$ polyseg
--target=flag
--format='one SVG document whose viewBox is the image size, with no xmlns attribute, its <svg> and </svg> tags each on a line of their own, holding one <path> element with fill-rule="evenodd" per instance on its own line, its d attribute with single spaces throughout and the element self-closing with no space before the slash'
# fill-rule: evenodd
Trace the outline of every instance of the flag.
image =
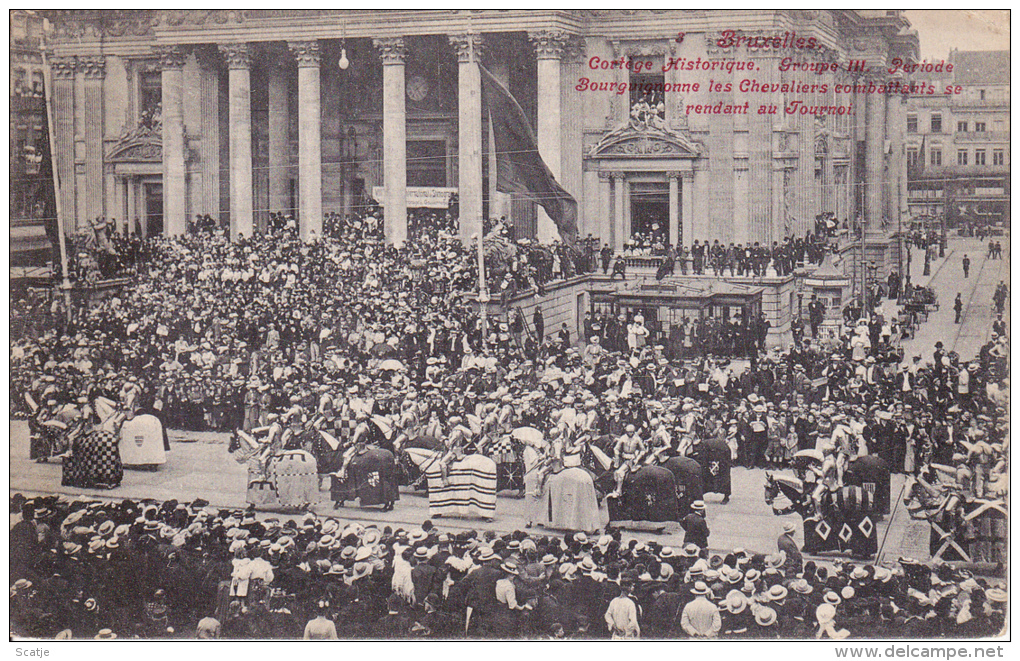
<svg viewBox="0 0 1020 661">
<path fill-rule="evenodd" d="M 925 160 L 927 156 L 926 151 L 926 135 L 922 137 L 922 142 L 919 149 L 918 157 L 915 163 L 911 164 L 908 163 L 907 172 L 908 181 L 917 181 L 923 174 L 925 166 Z"/>
<path fill-rule="evenodd" d="M 488 111 L 495 141 L 497 170 L 497 188 L 500 192 L 521 194 L 541 205 L 557 227 L 561 238 L 565 243 L 572 244 L 577 236 L 577 201 L 559 185 L 540 155 L 535 136 L 521 107 L 508 90 L 483 67 L 479 65 L 482 83 L 483 99 Z"/>
</svg>

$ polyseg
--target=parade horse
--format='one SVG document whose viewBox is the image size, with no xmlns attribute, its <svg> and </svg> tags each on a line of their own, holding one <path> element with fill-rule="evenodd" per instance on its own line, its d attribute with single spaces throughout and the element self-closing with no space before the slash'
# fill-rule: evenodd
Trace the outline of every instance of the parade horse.
<svg viewBox="0 0 1020 661">
<path fill-rule="evenodd" d="M 250 435 L 240 430 L 236 430 L 227 448 L 236 461 L 247 466 L 247 482 L 246 495 L 248 503 L 262 509 L 299 511 L 306 510 L 319 501 L 320 476 L 316 456 L 304 449 L 282 450 L 266 458 L 263 466 L 263 455 L 267 448 Z"/>
<path fill-rule="evenodd" d="M 164 427 L 159 417 L 150 413 L 134 414 L 129 411 L 125 412 L 112 400 L 100 396 L 95 399 L 94 408 L 97 418 L 101 421 L 101 425 L 111 431 L 115 428 L 122 465 L 126 467 L 142 467 L 153 471 L 167 462 L 166 453 L 169 447 Z"/>
<path fill-rule="evenodd" d="M 947 561 L 1004 563 L 1006 556 L 1006 541 L 1008 533 L 1008 504 L 1002 499 L 983 499 L 971 497 L 959 488 L 951 487 L 941 490 L 923 483 L 913 476 L 909 476 L 905 490 L 904 503 L 912 519 L 927 521 L 930 527 L 929 550 L 932 558 Z"/>
<path fill-rule="evenodd" d="M 413 447 L 404 449 L 409 457 L 426 477 L 428 483 L 429 517 L 479 517 L 490 520 L 495 517 L 496 503 L 496 464 L 492 459 L 478 454 L 468 455 L 461 459 L 450 463 L 444 480 L 441 461 L 446 452 Z"/>
<path fill-rule="evenodd" d="M 878 518 L 874 499 L 869 492 L 857 486 L 842 486 L 823 494 L 820 508 L 816 509 L 812 496 L 813 486 L 791 476 L 774 474 L 767 470 L 764 492 L 765 503 L 772 507 L 774 514 L 778 516 L 795 513 L 802 517 L 804 526 L 804 553 L 814 554 L 827 551 L 848 553 L 857 558 L 870 558 L 877 554 L 878 548 L 876 519 Z M 781 495 L 790 503 L 785 507 L 777 506 L 776 501 Z"/>
<path fill-rule="evenodd" d="M 655 522 L 676 521 L 680 520 L 675 477 L 671 470 L 653 463 L 638 467 L 626 476 L 620 498 L 606 499 L 611 521 L 646 521 Z M 582 455 L 582 462 L 594 474 L 596 486 L 601 495 L 615 490 L 615 472 L 612 457 L 615 440 L 610 434 L 591 439 Z"/>
<path fill-rule="evenodd" d="M 400 444 L 396 449 L 396 457 L 398 465 L 398 480 L 399 484 L 412 487 L 415 491 L 428 491 L 428 481 L 425 474 L 414 461 L 408 451 L 413 448 L 439 452 L 444 450 L 443 441 L 433 436 L 421 435 Z"/>
<path fill-rule="evenodd" d="M 361 507 L 383 505 L 383 511 L 393 510 L 395 500 L 399 500 L 399 493 L 396 462 L 392 452 L 375 446 L 369 445 L 354 454 L 342 475 L 335 473 L 332 477 L 330 492 L 336 507 L 341 507 L 348 500 L 358 499 Z"/>
<path fill-rule="evenodd" d="M 533 443 L 524 443 L 522 458 L 525 468 L 523 479 L 527 494 L 528 520 L 548 528 L 593 532 L 609 523 L 609 514 L 596 489 L 593 472 L 582 466 L 547 466 L 541 446 Z"/>
<path fill-rule="evenodd" d="M 110 400 L 100 397 L 93 400 L 94 419 L 80 418 L 73 423 L 67 434 L 69 450 L 63 457 L 61 485 L 89 489 L 93 488 L 112 489 L 120 486 L 124 473 L 119 448 L 119 435 L 124 416 L 118 413 Z"/>
</svg>

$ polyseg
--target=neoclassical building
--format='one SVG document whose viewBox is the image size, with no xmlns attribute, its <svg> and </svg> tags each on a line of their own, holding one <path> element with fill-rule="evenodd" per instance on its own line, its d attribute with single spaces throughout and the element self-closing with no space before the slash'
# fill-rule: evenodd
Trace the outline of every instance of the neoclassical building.
<svg viewBox="0 0 1020 661">
<path fill-rule="evenodd" d="M 324 213 L 346 213 L 372 195 L 385 207 L 387 239 L 404 241 L 408 207 L 442 205 L 456 191 L 463 236 L 477 232 L 482 216 L 507 216 L 523 234 L 551 239 L 555 229 L 533 202 L 497 191 L 493 141 L 482 106 L 479 64 L 507 86 L 531 120 L 541 154 L 558 181 L 578 202 L 580 236 L 591 234 L 619 248 L 635 233 L 659 233 L 673 241 L 768 242 L 812 230 L 816 214 L 833 211 L 839 219 L 861 216 L 876 234 L 905 207 L 904 96 L 866 92 L 867 83 L 888 83 L 887 65 L 895 58 L 917 59 L 917 37 L 899 11 L 581 11 L 142 11 L 50 12 L 56 155 L 62 208 L 79 223 L 100 215 L 146 233 L 182 233 L 195 213 L 218 216 L 235 237 L 259 231 L 273 210 L 294 213 L 304 236 L 321 233 Z"/>
</svg>

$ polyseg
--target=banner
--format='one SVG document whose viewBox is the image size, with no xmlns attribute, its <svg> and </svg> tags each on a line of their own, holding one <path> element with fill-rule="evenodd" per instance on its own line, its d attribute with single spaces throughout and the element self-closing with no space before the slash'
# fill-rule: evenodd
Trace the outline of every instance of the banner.
<svg viewBox="0 0 1020 661">
<path fill-rule="evenodd" d="M 425 208 L 448 209 L 450 196 L 458 192 L 458 188 L 440 187 L 406 187 L 406 207 L 411 208 Z M 375 186 L 372 190 L 372 196 L 381 206 L 385 206 L 385 187 Z"/>
</svg>

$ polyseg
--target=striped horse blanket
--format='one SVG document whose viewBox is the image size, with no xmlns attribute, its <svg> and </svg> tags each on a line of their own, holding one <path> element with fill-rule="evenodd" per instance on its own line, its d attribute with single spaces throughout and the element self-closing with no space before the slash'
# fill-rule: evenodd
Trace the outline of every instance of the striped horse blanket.
<svg viewBox="0 0 1020 661">
<path fill-rule="evenodd" d="M 471 517 L 494 518 L 496 508 L 496 463 L 491 459 L 481 455 L 469 455 L 462 460 L 449 464 L 448 480 L 444 483 L 440 466 L 441 453 L 415 448 L 407 448 L 407 452 L 427 477 L 429 492 L 429 517 Z"/>
</svg>

